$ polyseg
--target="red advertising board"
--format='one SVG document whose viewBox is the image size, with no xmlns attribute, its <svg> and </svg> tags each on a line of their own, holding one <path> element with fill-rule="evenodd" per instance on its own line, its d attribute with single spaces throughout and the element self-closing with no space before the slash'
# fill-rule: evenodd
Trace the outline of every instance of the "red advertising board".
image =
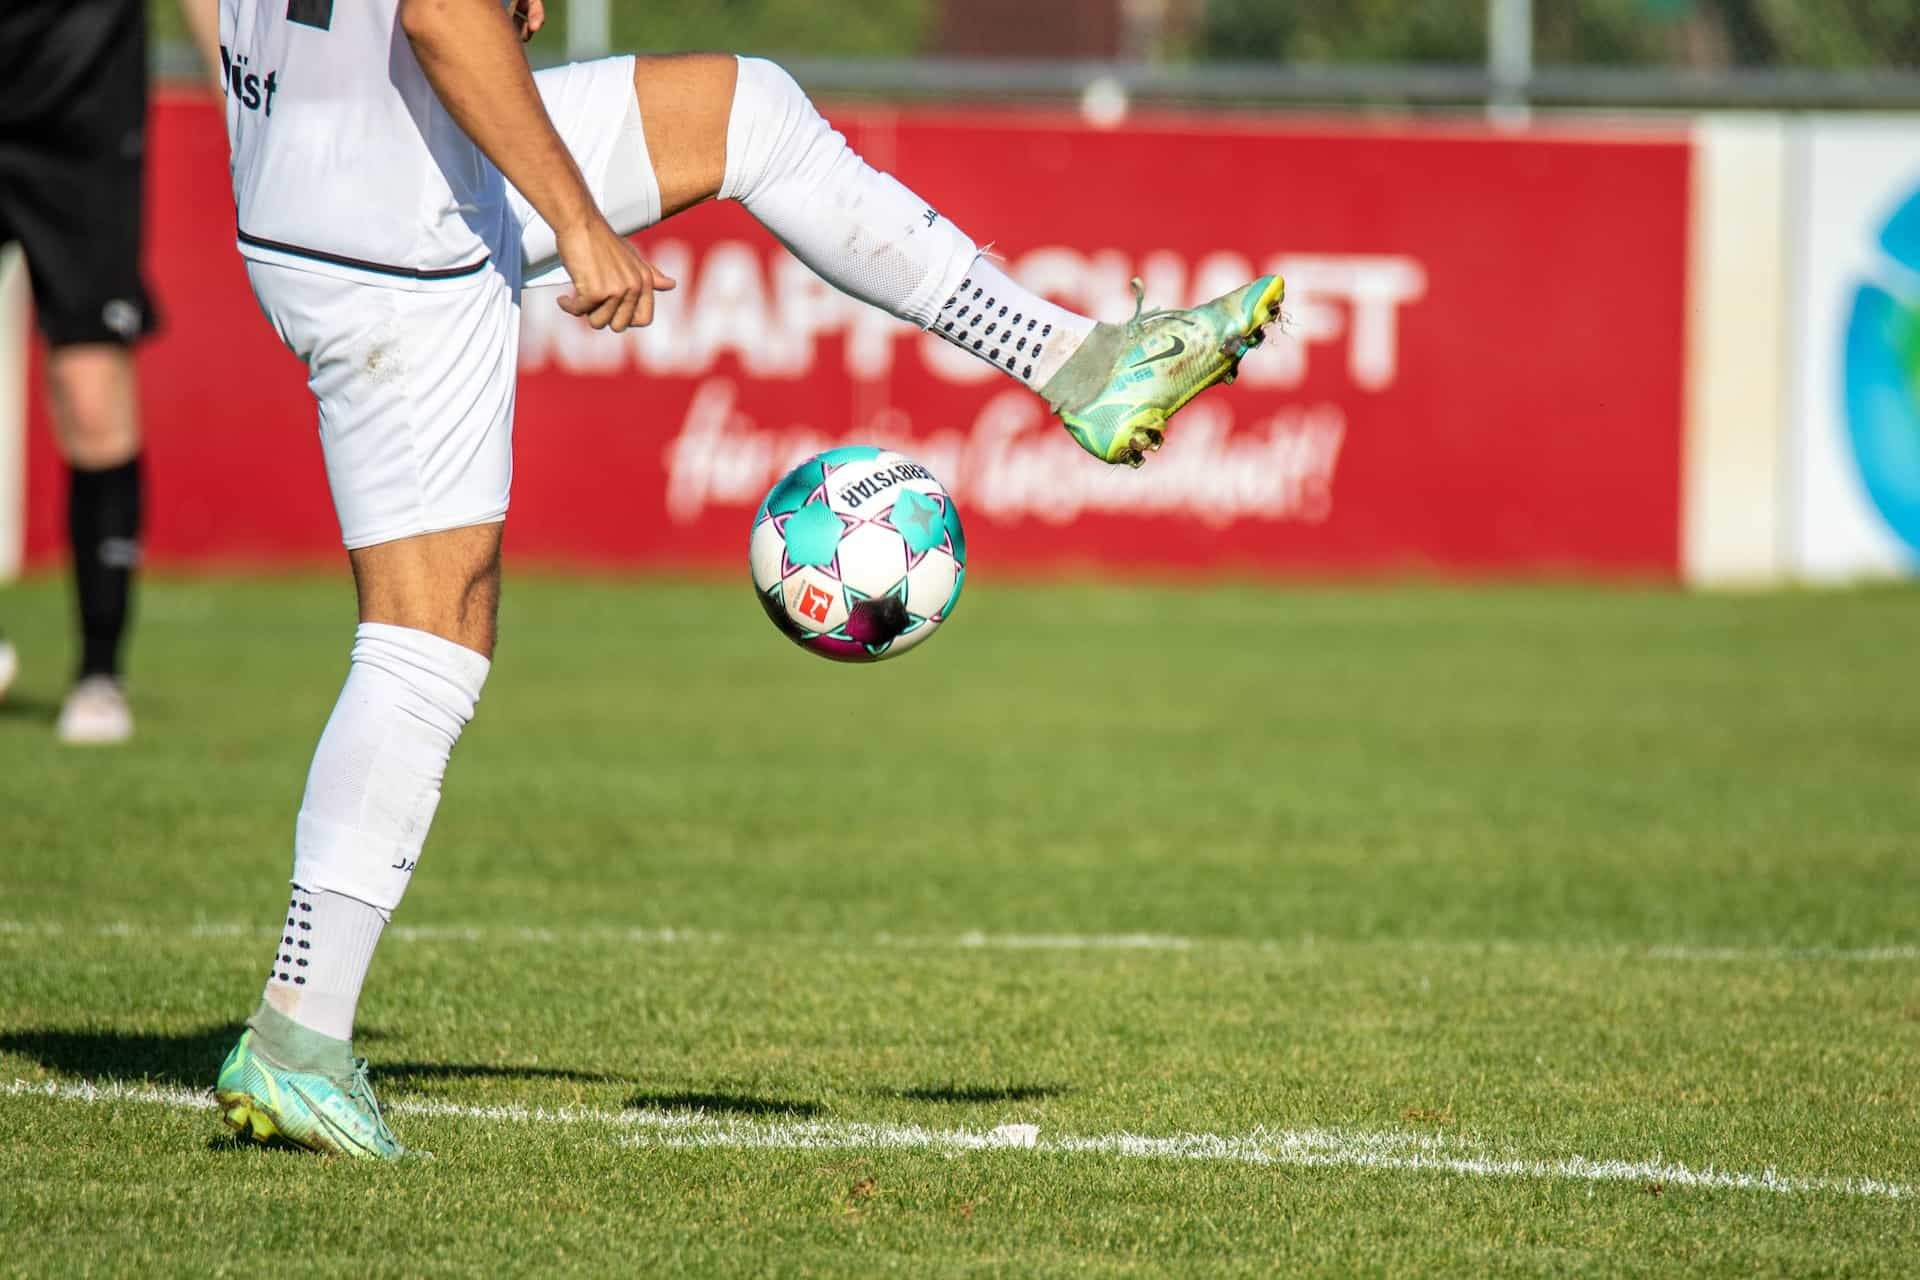
<svg viewBox="0 0 1920 1280">
<path fill-rule="evenodd" d="M 1166 448 L 1138 472 L 1107 468 L 1080 453 L 1029 392 L 934 339 L 832 293 L 732 204 L 698 209 L 641 236 L 642 247 L 682 283 L 647 332 L 595 334 L 558 311 L 548 290 L 526 294 L 510 552 L 518 559 L 624 565 L 744 565 L 748 518 L 764 490 L 790 462 L 829 443 L 882 442 L 913 453 L 956 492 L 978 571 L 1089 567 L 1104 571 L 1588 573 L 1674 577 L 1678 569 L 1689 145 L 1683 132 L 1497 131 L 1480 127 L 1158 115 L 1099 131 L 1062 112 L 861 108 L 830 113 L 873 163 L 893 171 L 1043 293 L 1108 320 L 1125 319 L 1136 274 L 1154 305 L 1188 305 L 1274 268 L 1289 277 L 1288 330 L 1248 358 L 1237 385 L 1207 393 L 1178 418 Z M 157 103 L 152 130 L 151 269 L 170 327 L 141 356 L 154 495 L 150 555 L 161 563 L 309 559 L 337 554 L 302 369 L 279 346 L 252 302 L 232 244 L 223 137 L 208 105 L 175 97 Z M 43 558 L 58 548 L 57 468 L 39 431 L 30 484 L 29 554 Z"/>
</svg>

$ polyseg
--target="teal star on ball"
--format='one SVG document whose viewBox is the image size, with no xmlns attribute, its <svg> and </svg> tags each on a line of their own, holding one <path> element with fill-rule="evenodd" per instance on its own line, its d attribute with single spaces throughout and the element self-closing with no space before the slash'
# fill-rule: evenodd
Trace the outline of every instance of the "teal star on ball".
<svg viewBox="0 0 1920 1280">
<path fill-rule="evenodd" d="M 889 521 L 903 536 L 914 555 L 919 556 L 941 543 L 945 536 L 944 510 L 937 501 L 914 491 L 908 490 L 902 492 L 896 501 L 890 514 Z"/>
</svg>

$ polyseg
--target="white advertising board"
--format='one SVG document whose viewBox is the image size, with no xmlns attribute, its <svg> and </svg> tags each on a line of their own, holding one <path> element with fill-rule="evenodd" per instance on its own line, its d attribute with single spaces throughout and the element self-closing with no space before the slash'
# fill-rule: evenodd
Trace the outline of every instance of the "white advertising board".
<svg viewBox="0 0 1920 1280">
<path fill-rule="evenodd" d="M 1802 125 L 1796 149 L 1793 320 L 1794 418 L 1788 472 L 1789 559 L 1796 575 L 1820 582 L 1920 572 L 1920 117 L 1813 117 Z"/>
</svg>

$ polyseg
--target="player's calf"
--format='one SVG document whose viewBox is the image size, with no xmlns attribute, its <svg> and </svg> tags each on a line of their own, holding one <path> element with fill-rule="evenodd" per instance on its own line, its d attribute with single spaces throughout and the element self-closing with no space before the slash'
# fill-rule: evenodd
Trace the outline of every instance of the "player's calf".
<svg viewBox="0 0 1920 1280">
<path fill-rule="evenodd" d="M 489 668 L 487 657 L 434 634 L 380 623 L 362 623 L 357 633 L 349 674 L 315 754 L 296 826 L 293 891 L 260 1003 L 215 1086 L 226 1122 L 245 1135 L 265 1140 L 278 1134 L 309 1148 L 342 1154 L 382 1156 L 399 1153 L 366 1083 L 365 1063 L 353 1057 L 351 1039 L 358 1001 L 381 931 L 407 890 L 439 802 L 441 783 L 453 747 L 472 716 Z"/>
</svg>

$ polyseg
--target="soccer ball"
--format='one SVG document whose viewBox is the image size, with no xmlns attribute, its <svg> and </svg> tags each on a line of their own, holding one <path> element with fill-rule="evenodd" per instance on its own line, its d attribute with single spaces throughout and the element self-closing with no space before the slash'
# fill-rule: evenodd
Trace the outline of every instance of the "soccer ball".
<svg viewBox="0 0 1920 1280">
<path fill-rule="evenodd" d="M 956 507 L 941 483 L 923 466 L 898 453 L 867 445 L 832 449 L 804 461 L 773 486 L 755 515 L 750 544 L 750 566 L 758 598 L 774 624 L 803 648 L 838 661 L 869 662 L 895 656 L 922 643 L 955 609 L 965 577 L 966 541 Z"/>
</svg>

